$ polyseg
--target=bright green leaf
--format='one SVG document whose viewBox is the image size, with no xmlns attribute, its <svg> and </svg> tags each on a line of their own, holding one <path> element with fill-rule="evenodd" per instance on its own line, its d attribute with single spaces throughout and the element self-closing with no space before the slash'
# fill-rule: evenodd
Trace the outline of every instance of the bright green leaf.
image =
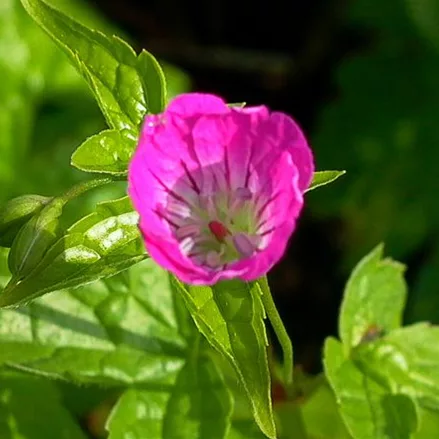
<svg viewBox="0 0 439 439">
<path fill-rule="evenodd" d="M 133 49 L 127 44 L 116 37 L 108 37 L 99 32 L 91 30 L 73 20 L 40 0 L 22 0 L 23 5 L 31 16 L 52 38 L 69 57 L 72 62 L 88 83 L 110 127 L 118 130 L 127 129 L 136 132 L 146 113 L 148 110 L 148 98 L 144 94 L 143 82 L 137 70 L 139 61 Z M 150 70 L 150 79 L 158 70 Z M 155 84 L 161 83 L 161 78 L 151 81 Z M 151 99 L 155 106 L 155 97 Z M 154 91 L 156 96 L 160 92 Z"/>
<path fill-rule="evenodd" d="M 76 382 L 115 385 L 141 383 L 152 383 L 156 385 L 167 385 L 174 382 L 176 374 L 184 364 L 186 342 L 180 332 L 177 308 L 169 280 L 169 275 L 151 261 L 147 260 L 111 278 L 95 282 L 87 286 L 46 295 L 24 307 L 0 310 L 0 365 L 9 364 L 29 371 L 54 377 L 72 380 Z"/>
<path fill-rule="evenodd" d="M 425 407 L 439 410 L 439 327 L 430 325 L 426 323 L 421 323 L 398 329 L 391 332 L 383 338 L 359 347 L 355 354 L 354 358 L 357 363 L 364 371 L 389 388 L 412 397 Z"/>
<path fill-rule="evenodd" d="M 313 179 L 310 185 L 306 191 L 308 192 L 321 186 L 323 186 L 333 182 L 346 173 L 346 171 L 318 171 L 314 172 Z"/>
<path fill-rule="evenodd" d="M 417 430 L 417 412 L 416 407 L 412 399 L 404 395 L 391 393 L 386 389 L 360 371 L 351 360 L 345 358 L 342 344 L 333 338 L 328 338 L 325 343 L 324 358 L 325 372 L 340 406 L 341 414 L 348 428 L 354 439 L 410 439 L 412 434 Z"/>
<path fill-rule="evenodd" d="M 374 331 L 379 335 L 382 331 L 386 332 L 401 326 L 402 313 L 405 305 L 407 291 L 403 276 L 404 265 L 390 259 L 382 259 L 384 246 L 380 245 L 360 261 L 352 273 L 346 286 L 340 315 L 339 326 L 340 337 L 347 350 L 357 345 L 370 336 L 374 336 Z"/>
<path fill-rule="evenodd" d="M 124 198 L 98 204 L 95 212 L 85 217 L 72 226 L 46 253 L 44 257 L 32 272 L 19 282 L 11 282 L 0 295 L 0 306 L 9 306 L 24 302 L 49 292 L 61 289 L 79 286 L 101 278 L 111 276 L 128 268 L 146 257 L 143 244 L 137 227 L 138 215 L 132 208 L 128 196 Z"/>
<path fill-rule="evenodd" d="M 74 439 L 86 439 L 85 435 L 62 404 L 61 398 L 55 386 L 50 381 L 23 375 L 3 372 L 0 376 L 0 438 L 5 439 L 44 439 L 51 438 Z"/>
<path fill-rule="evenodd" d="M 200 331 L 212 346 L 225 356 L 232 364 L 249 399 L 255 420 L 263 432 L 270 438 L 276 437 L 271 401 L 270 386 L 270 377 L 267 356 L 267 341 L 264 323 L 264 311 L 261 301 L 261 291 L 257 283 L 246 284 L 237 280 L 218 283 L 212 287 L 185 286 L 173 278 L 182 295 L 195 322 Z"/>
<path fill-rule="evenodd" d="M 129 162 L 133 153 L 135 148 L 136 140 L 129 132 L 125 134 L 124 131 L 110 130 L 106 130 L 88 139 L 76 150 L 72 156 L 71 164 L 77 168 L 87 172 L 106 173 L 116 175 L 126 175 Z"/>
</svg>

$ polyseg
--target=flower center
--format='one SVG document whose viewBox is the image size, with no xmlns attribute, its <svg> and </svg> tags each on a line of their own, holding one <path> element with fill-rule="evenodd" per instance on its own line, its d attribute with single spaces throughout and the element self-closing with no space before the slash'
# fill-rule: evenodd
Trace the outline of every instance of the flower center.
<svg viewBox="0 0 439 439">
<path fill-rule="evenodd" d="M 219 269 L 231 263 L 251 256 L 264 248 L 267 244 L 268 238 L 262 230 L 266 221 L 263 220 L 265 211 L 264 202 L 256 197 L 246 188 L 239 188 L 231 191 L 220 191 L 207 195 L 199 193 L 189 201 L 177 194 L 171 192 L 167 204 L 159 213 L 173 228 L 175 237 L 179 241 L 180 249 L 198 265 L 206 266 L 212 269 Z"/>
</svg>

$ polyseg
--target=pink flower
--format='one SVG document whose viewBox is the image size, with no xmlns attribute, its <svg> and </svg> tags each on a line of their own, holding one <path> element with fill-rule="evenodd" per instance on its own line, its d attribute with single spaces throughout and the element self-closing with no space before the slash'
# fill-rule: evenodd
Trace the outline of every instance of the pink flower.
<svg viewBox="0 0 439 439">
<path fill-rule="evenodd" d="M 303 194 L 311 181 L 314 168 L 312 154 L 300 129 L 290 117 L 279 112 L 270 113 L 266 107 L 230 108 L 219 98 L 213 95 L 192 93 L 179 96 L 172 101 L 163 114 L 147 116 L 136 151 L 129 167 L 129 194 L 140 217 L 140 227 L 148 253 L 159 265 L 175 274 L 182 281 L 191 284 L 213 284 L 221 280 L 238 277 L 246 281 L 254 280 L 265 274 L 282 256 L 303 204 Z"/>
</svg>

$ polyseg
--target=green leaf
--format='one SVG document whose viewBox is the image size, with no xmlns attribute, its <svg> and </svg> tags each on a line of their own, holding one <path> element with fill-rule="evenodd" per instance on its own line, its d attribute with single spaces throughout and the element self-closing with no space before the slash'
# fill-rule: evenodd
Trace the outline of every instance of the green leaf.
<svg viewBox="0 0 439 439">
<path fill-rule="evenodd" d="M 97 204 L 96 212 L 85 217 L 72 226 L 46 253 L 42 260 L 25 278 L 18 282 L 12 281 L 0 295 L 0 307 L 19 304 L 46 293 L 61 289 L 79 286 L 101 278 L 111 276 L 146 258 L 143 244 L 137 227 L 138 215 L 132 208 L 128 196 L 120 199 Z"/>
<path fill-rule="evenodd" d="M 54 378 L 62 378 L 81 383 L 93 383 L 117 386 L 138 383 L 160 385 L 171 385 L 175 380 L 176 374 L 184 364 L 186 341 L 180 329 L 180 314 L 170 284 L 168 274 L 151 261 L 147 260 L 109 279 L 101 280 L 80 288 L 67 290 L 44 296 L 24 307 L 0 310 L 0 365 L 8 364 L 21 369 Z"/>
<path fill-rule="evenodd" d="M 323 384 L 318 386 L 313 392 L 301 405 L 301 410 L 303 421 L 305 425 L 306 431 L 311 438 L 331 439 L 335 438 L 340 439 L 352 439 L 344 424 L 339 412 L 334 395 L 325 379 Z"/>
<path fill-rule="evenodd" d="M 271 402 L 270 385 L 270 377 L 266 350 L 267 344 L 264 322 L 264 311 L 261 301 L 261 290 L 256 282 L 248 284 L 236 280 L 217 283 L 214 287 L 186 286 L 173 278 L 184 299 L 189 310 L 198 328 L 212 346 L 225 356 L 232 364 L 250 402 L 254 417 L 261 430 L 270 438 L 275 438 L 276 434 Z"/>
<path fill-rule="evenodd" d="M 48 250 L 58 237 L 60 232 L 59 221 L 63 208 L 67 201 L 65 198 L 54 198 L 37 214 L 32 217 L 20 230 L 13 242 L 9 255 L 8 262 L 9 268 L 13 276 L 15 282 L 24 278 L 39 264 Z"/>
<path fill-rule="evenodd" d="M 438 25 L 439 21 L 439 6 L 437 0 L 405 0 L 410 15 L 422 34 L 434 44 L 437 49 L 439 49 L 439 29 Z"/>
<path fill-rule="evenodd" d="M 128 390 L 122 397 L 110 416 L 107 427 L 110 433 L 110 439 L 119 439 L 126 438 L 128 434 L 134 439 L 142 439 L 146 437 L 150 439 L 202 439 L 207 438 L 224 439 L 230 426 L 230 417 L 232 409 L 232 400 L 223 380 L 212 359 L 199 350 L 199 341 L 192 340 L 193 344 L 185 365 L 179 372 L 174 386 L 170 388 L 133 390 Z"/>
<path fill-rule="evenodd" d="M 276 416 L 278 421 L 279 439 L 308 439 L 308 436 L 299 405 L 294 402 L 287 402 L 276 406 Z"/>
<path fill-rule="evenodd" d="M 0 208 L 0 246 L 7 247 L 11 247 L 13 241 L 21 228 L 31 217 L 40 212 L 43 207 L 52 199 L 38 195 L 24 195 L 8 201 L 5 205 Z"/>
<path fill-rule="evenodd" d="M 5 439 L 45 439 L 53 437 L 68 439 L 85 439 L 86 437 L 79 426 L 74 421 L 68 411 L 63 407 L 61 399 L 55 386 L 50 381 L 18 374 L 2 372 L 0 376 L 0 438 Z"/>
<path fill-rule="evenodd" d="M 186 364 L 179 374 L 175 385 L 168 401 L 166 413 L 163 420 L 163 438 L 188 439 L 204 438 L 215 439 L 224 439 L 230 426 L 230 418 L 232 410 L 232 402 L 231 397 L 220 374 L 211 358 L 204 358 L 196 351 L 191 354 Z"/>
<path fill-rule="evenodd" d="M 264 439 L 266 438 L 252 419 L 247 420 L 234 420 L 232 424 L 232 428 L 227 436 L 227 439 Z"/>
<path fill-rule="evenodd" d="M 127 129 L 136 133 L 148 109 L 148 97 L 144 95 L 144 83 L 137 70 L 139 64 L 144 70 L 145 66 L 144 56 L 139 62 L 135 53 L 131 47 L 117 37 L 108 37 L 99 32 L 91 30 L 73 20 L 40 0 L 22 0 L 23 5 L 31 16 L 52 38 L 65 53 L 69 56 L 70 60 L 87 81 L 110 127 L 118 130 Z M 154 84 L 161 84 L 162 78 L 153 78 L 158 73 L 158 69 L 149 69 L 149 80 Z M 155 91 L 150 100 L 156 105 L 156 96 L 161 92 Z"/>
<path fill-rule="evenodd" d="M 398 329 L 393 331 L 381 339 L 362 346 L 355 352 L 354 359 L 360 368 L 387 387 L 414 398 L 425 407 L 439 411 L 439 327 L 430 325 L 426 323 L 421 323 Z"/>
<path fill-rule="evenodd" d="M 417 412 L 416 407 L 412 399 L 402 394 L 393 394 L 360 371 L 351 360 L 345 359 L 342 344 L 333 338 L 328 338 L 325 343 L 324 360 L 325 372 L 338 401 L 342 415 L 347 427 L 354 439 L 410 439 L 412 434 L 417 430 Z"/>
<path fill-rule="evenodd" d="M 89 172 L 102 173 L 106 173 L 114 175 L 126 175 L 129 162 L 135 149 L 136 139 L 128 132 L 113 130 L 106 130 L 88 139 L 76 150 L 72 156 L 71 164 L 81 170 Z"/>
<path fill-rule="evenodd" d="M 306 192 L 308 192 L 321 186 L 323 186 L 333 182 L 346 173 L 346 171 L 320 171 L 314 172 L 313 179 L 311 183 Z"/>
<path fill-rule="evenodd" d="M 360 261 L 352 273 L 346 286 L 340 314 L 339 325 L 340 338 L 345 346 L 346 351 L 373 336 L 400 327 L 407 294 L 405 282 L 403 278 L 404 265 L 390 259 L 383 259 L 383 246 L 379 245 Z"/>
<path fill-rule="evenodd" d="M 149 113 L 156 114 L 163 112 L 165 108 L 167 99 L 166 96 L 166 92 L 167 88 L 164 74 L 162 68 L 153 55 L 143 49 L 138 57 L 137 64 L 137 68 L 141 79 L 148 110 Z"/>
</svg>

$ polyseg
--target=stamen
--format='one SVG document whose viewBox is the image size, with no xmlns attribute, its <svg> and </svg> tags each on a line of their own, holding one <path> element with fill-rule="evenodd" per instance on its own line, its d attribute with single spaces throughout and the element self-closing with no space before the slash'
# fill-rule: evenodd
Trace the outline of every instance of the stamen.
<svg viewBox="0 0 439 439">
<path fill-rule="evenodd" d="M 257 245 L 250 236 L 244 233 L 239 233 L 233 236 L 233 242 L 236 249 L 242 257 L 248 257 L 252 255 L 257 249 Z"/>
<path fill-rule="evenodd" d="M 176 230 L 175 235 L 177 239 L 182 239 L 187 237 L 190 236 L 198 235 L 201 231 L 201 226 L 197 224 L 188 224 L 180 227 Z"/>
</svg>

